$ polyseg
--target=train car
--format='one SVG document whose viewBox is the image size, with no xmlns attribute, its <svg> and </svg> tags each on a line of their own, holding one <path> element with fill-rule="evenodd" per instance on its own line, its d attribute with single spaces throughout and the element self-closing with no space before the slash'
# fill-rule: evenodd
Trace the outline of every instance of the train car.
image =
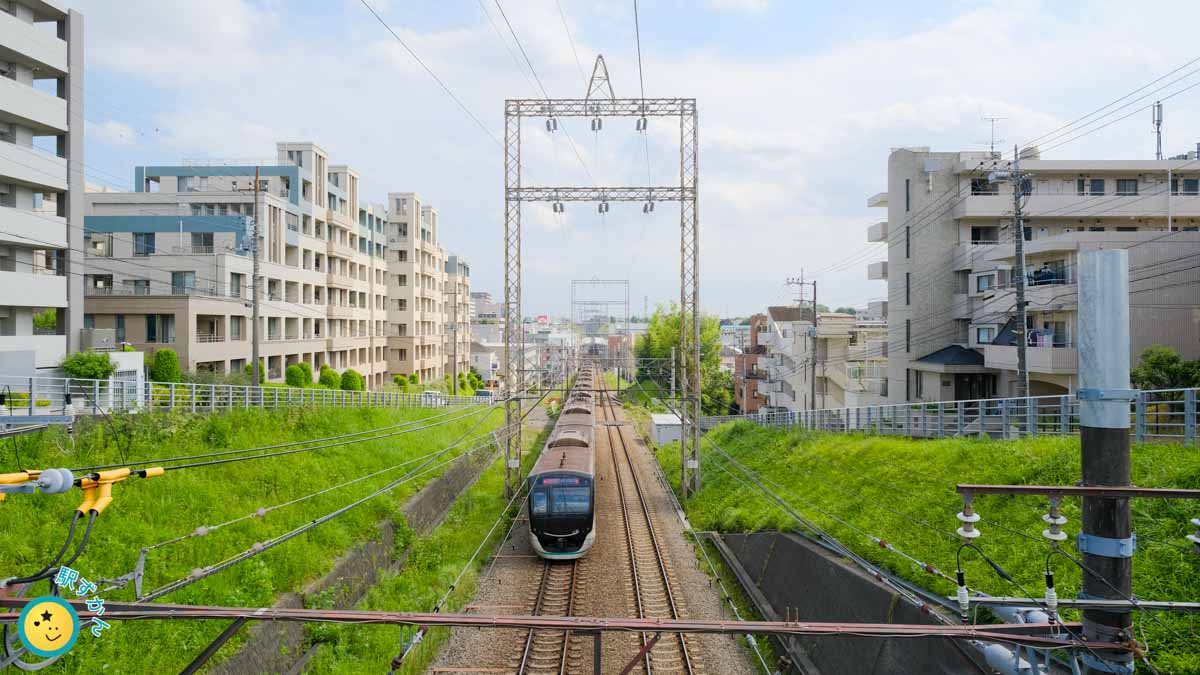
<svg viewBox="0 0 1200 675">
<path fill-rule="evenodd" d="M 577 391 L 581 385 L 577 381 L 576 388 L 564 403 L 564 408 L 539 458 L 528 476 L 529 497 L 527 502 L 530 541 L 535 552 L 542 558 L 567 560 L 582 557 L 595 542 L 595 413 L 590 391 Z"/>
</svg>

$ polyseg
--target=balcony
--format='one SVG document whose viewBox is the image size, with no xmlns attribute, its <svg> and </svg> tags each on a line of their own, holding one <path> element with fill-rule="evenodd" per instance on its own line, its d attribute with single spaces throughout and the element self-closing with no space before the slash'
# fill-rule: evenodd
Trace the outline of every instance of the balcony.
<svg viewBox="0 0 1200 675">
<path fill-rule="evenodd" d="M 49 32 L 25 22 L 6 12 L 0 12 L 0 60 L 11 61 L 37 68 L 41 71 L 40 75 L 45 77 L 63 75 L 67 74 L 67 43 Z"/>
<path fill-rule="evenodd" d="M 26 271 L 5 271 L 0 277 L 0 281 L 3 285 L 7 304 L 25 307 L 67 307 L 67 278 L 51 273 L 33 273 Z"/>
<path fill-rule="evenodd" d="M 1024 214 L 1028 219 L 1043 216 L 1074 219 L 1100 217 L 1136 218 L 1141 217 L 1164 217 L 1167 212 L 1168 195 L 1160 186 L 1140 186 L 1139 195 L 1079 195 L 1073 190 L 1066 192 L 1034 192 L 1030 194 L 1024 207 Z M 1012 193 L 1006 194 L 971 194 L 956 204 L 953 210 L 953 218 L 1010 218 L 1012 213 Z M 1171 200 L 1172 209 L 1175 217 L 1200 217 L 1200 196 L 1172 195 Z"/>
<path fill-rule="evenodd" d="M 359 253 L 357 249 L 345 243 L 338 242 L 334 240 L 327 240 L 327 254 L 350 260 L 354 259 Z"/>
<path fill-rule="evenodd" d="M 4 111 L 6 115 L 18 117 L 24 126 L 32 127 L 41 135 L 51 135 L 68 131 L 66 100 L 59 98 L 28 85 L 22 84 L 4 77 L 0 77 L 0 99 L 5 101 Z"/>
<path fill-rule="evenodd" d="M 876 261 L 878 262 L 869 263 L 867 276 L 869 280 L 888 280 L 888 265 L 887 261 Z"/>
<path fill-rule="evenodd" d="M 868 228 L 867 241 L 872 243 L 888 241 L 889 234 L 888 221 L 881 221 L 872 225 Z"/>
<path fill-rule="evenodd" d="M 329 273 L 327 276 L 326 285 L 329 287 L 349 290 L 353 290 L 357 281 L 345 276 L 339 274 Z"/>
<path fill-rule="evenodd" d="M 67 248 L 67 224 L 64 218 L 43 213 L 14 208 L 0 207 L 0 242 L 29 246 L 34 240 L 41 246 L 60 248 Z M 6 81 L 0 77 L 0 82 Z"/>
<path fill-rule="evenodd" d="M 330 351 L 336 351 L 357 348 L 363 346 L 367 346 L 363 342 L 363 338 L 347 336 L 340 336 L 336 337 L 330 337 L 326 338 L 326 349 Z"/>
<path fill-rule="evenodd" d="M 1031 346 L 1026 348 L 1027 366 L 1031 373 L 1052 374 L 1077 374 L 1078 355 L 1076 348 L 1069 346 L 1057 347 L 1043 346 L 1037 347 Z M 1017 369 L 1017 346 L 984 345 L 985 367 L 1012 371 Z"/>
<path fill-rule="evenodd" d="M 196 333 L 196 342 L 201 344 L 218 343 L 222 343 L 226 341 L 226 337 L 222 334 L 206 333 Z"/>
<path fill-rule="evenodd" d="M 327 317 L 335 319 L 350 319 L 355 318 L 356 308 L 346 305 L 329 305 L 326 307 Z"/>
<path fill-rule="evenodd" d="M 67 190 L 67 163 L 65 159 L 31 146 L 26 146 L 0 141 L 0 176 L 9 177 L 13 182 L 36 188 L 47 187 L 54 191 L 62 192 Z M 0 17 L 7 16 L 4 12 L 0 12 Z"/>
<path fill-rule="evenodd" d="M 867 206 L 870 208 L 880 207 L 885 209 L 888 205 L 888 193 L 886 192 L 881 192 L 871 196 L 867 200 Z"/>
</svg>

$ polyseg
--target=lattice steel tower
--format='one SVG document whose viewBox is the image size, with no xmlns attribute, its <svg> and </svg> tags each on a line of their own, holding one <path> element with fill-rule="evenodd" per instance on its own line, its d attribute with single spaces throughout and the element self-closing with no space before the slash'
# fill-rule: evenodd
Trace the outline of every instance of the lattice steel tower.
<svg viewBox="0 0 1200 675">
<path fill-rule="evenodd" d="M 681 487 L 685 496 L 699 488 L 700 344 L 698 189 L 698 128 L 695 98 L 615 98 L 603 58 L 598 56 L 585 99 L 510 99 L 505 101 L 505 302 L 503 373 L 506 386 L 506 467 L 505 495 L 512 496 L 521 484 L 520 456 L 522 444 L 520 425 L 522 393 L 527 390 L 524 342 L 521 309 L 521 206 L 523 202 L 551 202 L 560 211 L 562 202 L 641 202 L 648 205 L 658 202 L 680 202 L 680 308 L 682 318 L 678 353 L 680 380 L 679 412 L 681 419 Z M 590 117 L 596 130 L 603 118 L 625 117 L 637 119 L 636 129 L 647 129 L 647 117 L 678 117 L 680 125 L 679 186 L 612 186 L 608 187 L 526 186 L 522 185 L 521 122 L 523 118 L 546 119 L 548 128 L 556 127 L 558 117 Z"/>
</svg>

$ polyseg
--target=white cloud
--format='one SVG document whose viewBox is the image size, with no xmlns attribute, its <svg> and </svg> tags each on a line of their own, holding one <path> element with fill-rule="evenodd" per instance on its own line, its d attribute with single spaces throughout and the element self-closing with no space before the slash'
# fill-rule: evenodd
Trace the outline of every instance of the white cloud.
<svg viewBox="0 0 1200 675">
<path fill-rule="evenodd" d="M 114 120 L 108 120 L 98 123 L 86 121 L 85 132 L 88 138 L 95 139 L 102 143 L 113 146 L 124 146 L 133 144 L 136 140 L 137 133 L 130 125 Z"/>
<path fill-rule="evenodd" d="M 709 0 L 710 6 L 716 10 L 752 13 L 760 13 L 766 11 L 770 4 L 769 0 Z"/>
<path fill-rule="evenodd" d="M 969 6 L 948 19 L 879 35 L 837 25 L 828 47 L 804 46 L 768 57 L 746 56 L 734 46 L 701 42 L 684 50 L 660 50 L 643 34 L 647 94 L 696 96 L 700 107 L 702 301 L 713 310 L 749 311 L 775 301 L 783 278 L 840 261 L 865 248 L 865 228 L 880 215 L 865 208 L 865 197 L 884 188 L 889 147 L 926 144 L 940 150 L 977 149 L 989 132 L 980 115 L 1004 116 L 999 132 L 1010 145 L 1056 128 L 1186 61 L 1200 7 L 1177 5 L 1171 21 L 1120 3 L 1087 9 L 1087 21 L 1064 15 L 1055 4 L 1028 3 Z M 148 118 L 90 126 L 90 135 L 111 146 L 123 138 L 118 124 L 162 129 L 138 138 L 139 162 L 160 162 L 186 156 L 271 157 L 276 140 L 312 139 L 363 173 L 363 196 L 377 202 L 386 192 L 414 189 L 439 208 L 446 246 L 471 260 L 476 288 L 502 291 L 502 152 L 357 2 L 328 3 L 333 18 L 317 30 L 298 21 L 292 3 L 239 0 L 181 3 L 85 1 L 90 67 L 165 92 L 147 105 L 124 103 Z M 561 216 L 540 207 L 525 210 L 526 309 L 564 311 L 571 278 L 630 278 L 635 296 L 649 295 L 651 304 L 678 297 L 678 206 L 663 203 L 647 217 L 638 205 L 615 205 L 603 220 L 590 204 L 570 204 Z M 480 11 L 439 19 L 435 29 L 423 28 L 401 2 L 384 18 L 496 136 L 503 137 L 503 99 L 536 95 L 501 42 L 521 56 L 491 4 L 500 37 Z M 635 184 L 646 180 L 645 149 L 630 120 L 608 120 L 598 136 L 577 119 L 560 121 L 560 132 L 548 136 L 541 120 L 527 120 L 523 134 L 526 184 L 590 184 L 565 136 L 568 130 L 598 184 Z M 637 71 L 626 3 L 563 2 L 584 70 L 603 50 L 618 97 L 636 91 Z M 505 3 L 505 10 L 551 95 L 582 96 L 584 85 L 554 3 Z M 1150 136 L 1141 115 L 1051 153 L 1057 157 L 1148 157 Z M 651 183 L 668 184 L 678 181 L 678 124 L 655 120 L 648 138 Z M 833 304 L 860 304 L 887 291 L 881 283 L 865 281 L 865 263 L 823 276 L 821 294 Z M 1200 107 L 1188 94 L 1167 102 L 1169 151 L 1200 138 Z M 724 10 L 769 10 L 766 0 L 709 0 Z M 102 92 L 120 101 L 124 91 Z"/>
</svg>

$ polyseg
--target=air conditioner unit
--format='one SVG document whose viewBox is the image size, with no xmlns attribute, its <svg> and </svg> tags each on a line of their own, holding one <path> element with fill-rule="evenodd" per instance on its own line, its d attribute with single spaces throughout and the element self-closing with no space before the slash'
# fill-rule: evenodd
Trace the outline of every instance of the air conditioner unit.
<svg viewBox="0 0 1200 675">
<path fill-rule="evenodd" d="M 81 329 L 80 346 L 82 350 L 107 351 L 113 351 L 116 347 L 116 342 L 115 329 Z"/>
</svg>

